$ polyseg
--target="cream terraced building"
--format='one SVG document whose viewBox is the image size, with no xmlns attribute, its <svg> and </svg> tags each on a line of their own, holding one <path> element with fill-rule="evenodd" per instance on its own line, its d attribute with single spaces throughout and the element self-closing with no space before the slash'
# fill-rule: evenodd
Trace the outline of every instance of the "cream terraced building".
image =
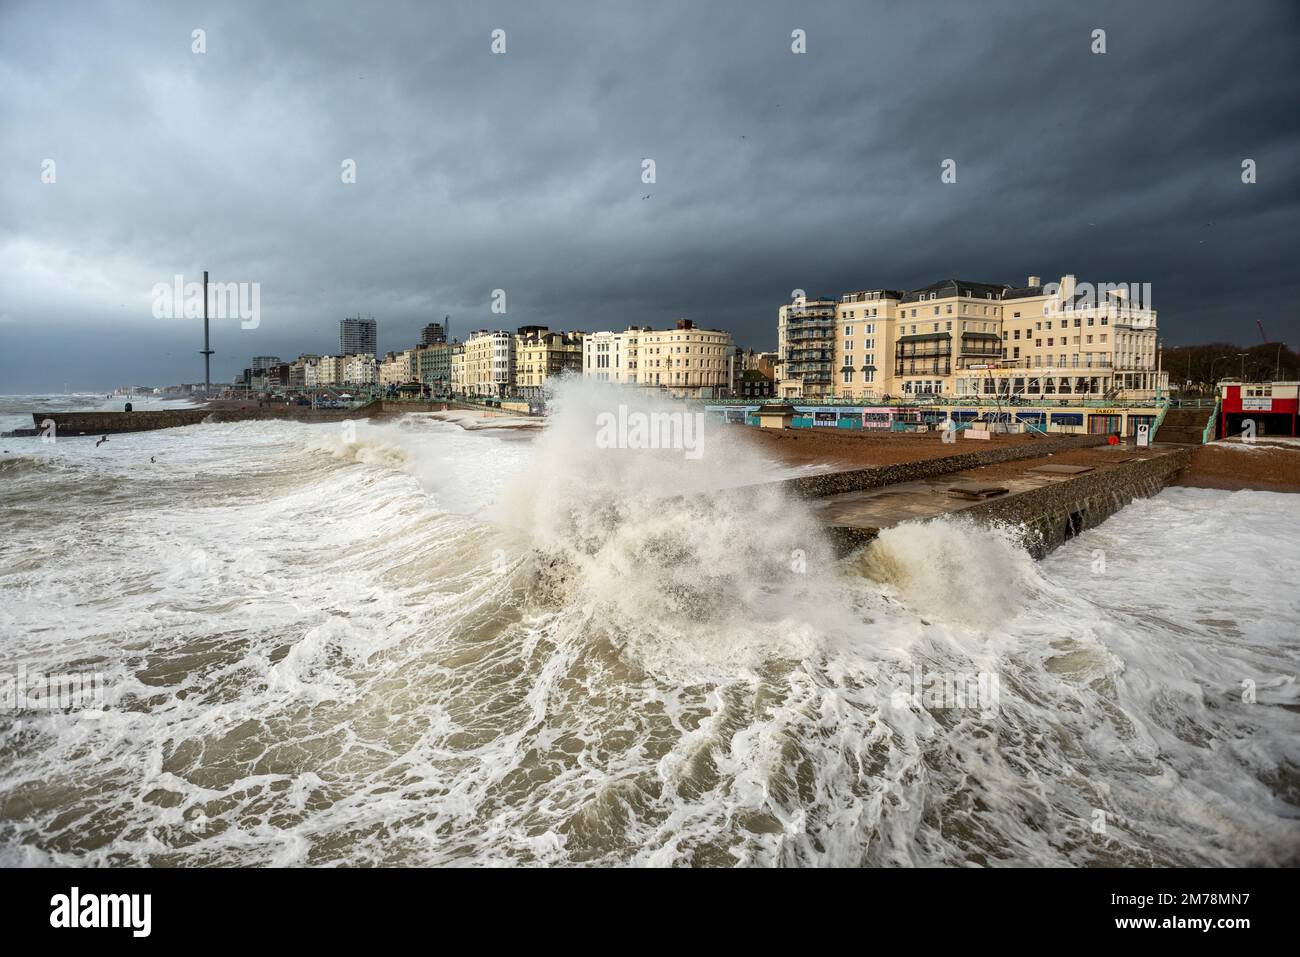
<svg viewBox="0 0 1300 957">
<path fill-rule="evenodd" d="M 1035 275 L 1022 287 L 948 279 L 909 292 L 879 289 L 844 294 L 838 302 L 800 296 L 778 310 L 778 395 L 785 398 L 860 400 L 911 398 L 1001 397 L 1036 400 L 1080 395 L 1144 401 L 1167 389 L 1167 374 L 1160 369 L 1156 314 L 1150 307 L 1149 288 L 1130 285 L 1093 287 L 1068 274 L 1058 283 L 1042 284 Z"/>
<path fill-rule="evenodd" d="M 1001 359 L 976 375 L 959 378 L 955 387 L 956 395 L 977 395 L 1000 391 L 1032 398 L 1086 395 L 1132 399 L 1151 399 L 1168 388 L 1168 376 L 1160 367 L 1156 310 L 1150 308 L 1149 287 L 1127 284 L 1109 288 L 1077 283 L 1076 276 L 1066 275 L 1057 283 L 1043 285 L 1032 275 L 1026 287 L 1008 292 L 1004 302 Z"/>
<path fill-rule="evenodd" d="M 321 356 L 315 361 L 314 384 L 318 387 L 325 387 L 343 384 L 345 372 L 345 358 L 341 356 Z"/>
<path fill-rule="evenodd" d="M 696 327 L 692 320 L 679 320 L 674 329 L 656 330 L 646 327 L 631 327 L 621 332 L 596 332 L 585 337 L 582 345 L 583 375 L 597 380 L 657 389 L 678 398 L 709 398 L 727 396 L 732 390 L 735 347 L 730 332 Z"/>
<path fill-rule="evenodd" d="M 514 335 L 507 331 L 497 330 L 493 331 L 482 330 L 474 332 L 464 345 L 463 366 L 464 392 L 478 396 L 500 398 L 507 396 L 514 385 L 515 373 L 515 350 Z"/>
<path fill-rule="evenodd" d="M 342 384 L 349 386 L 368 386 L 376 384 L 378 379 L 378 371 L 375 356 L 367 353 L 351 355 L 342 357 L 344 361 Z"/>
<path fill-rule="evenodd" d="M 379 385 L 384 386 L 399 386 L 412 380 L 412 352 L 408 350 L 398 353 L 388 352 L 379 368 Z"/>
<path fill-rule="evenodd" d="M 878 289 L 845 294 L 836 305 L 835 340 L 833 353 L 831 394 L 838 398 L 853 399 L 879 398 L 889 393 L 889 385 L 893 379 L 893 347 L 896 319 L 904 293 L 896 290 Z"/>
<path fill-rule="evenodd" d="M 465 347 L 463 343 L 455 342 L 450 346 L 450 386 L 453 393 L 462 394 L 466 392 Z"/>
<path fill-rule="evenodd" d="M 549 380 L 565 374 L 581 375 L 583 364 L 583 332 L 552 332 L 548 327 L 533 326 L 519 328 L 514 341 L 516 351 L 514 389 L 517 395 L 528 398 L 543 397 Z"/>
</svg>

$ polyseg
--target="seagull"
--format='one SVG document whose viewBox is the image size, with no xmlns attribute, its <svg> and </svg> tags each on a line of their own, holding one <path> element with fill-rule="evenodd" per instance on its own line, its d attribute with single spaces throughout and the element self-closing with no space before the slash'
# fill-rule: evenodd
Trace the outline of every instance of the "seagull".
<svg viewBox="0 0 1300 957">
<path fill-rule="evenodd" d="M 641 198 L 644 200 L 651 198 L 651 194 L 648 194 L 644 196 Z"/>
</svg>

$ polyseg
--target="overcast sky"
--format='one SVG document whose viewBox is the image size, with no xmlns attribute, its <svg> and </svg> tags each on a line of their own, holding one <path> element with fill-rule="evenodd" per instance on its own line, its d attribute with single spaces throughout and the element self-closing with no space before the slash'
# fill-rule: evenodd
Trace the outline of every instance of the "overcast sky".
<svg viewBox="0 0 1300 957">
<path fill-rule="evenodd" d="M 1300 3 L 1283 2 L 754 2 L 513 2 L 144 4 L 5 0 L 0 5 L 0 393 L 202 381 L 201 320 L 153 318 L 151 290 L 176 276 L 260 284 L 260 325 L 213 322 L 213 381 L 227 382 L 253 355 L 337 352 L 339 318 L 359 312 L 378 318 L 380 351 L 410 346 L 424 323 L 451 314 L 454 333 L 531 324 L 582 330 L 670 324 L 680 317 L 730 331 L 741 346 L 774 348 L 777 309 L 795 287 L 828 296 L 863 287 L 914 288 L 947 277 L 1022 285 L 1029 274 L 1094 282 L 1151 282 L 1163 339 L 1173 345 L 1215 338 L 1255 342 L 1260 318 L 1272 339 L 1297 343 L 1300 231 Z M 506 316 L 491 313 L 492 290 L 506 290 Z M 943 160 L 956 160 L 957 183 L 941 183 Z M 1242 184 L 1242 160 L 1256 161 L 1257 183 Z M 505 30 L 506 53 L 491 52 L 492 30 Z M 805 30 L 807 53 L 791 52 L 793 30 Z M 656 183 L 642 183 L 643 159 L 654 159 Z M 191 51 L 196 28 L 206 31 L 206 54 Z M 1105 29 L 1105 54 L 1092 53 L 1094 29 Z M 356 183 L 341 181 L 346 159 L 356 161 Z"/>
</svg>

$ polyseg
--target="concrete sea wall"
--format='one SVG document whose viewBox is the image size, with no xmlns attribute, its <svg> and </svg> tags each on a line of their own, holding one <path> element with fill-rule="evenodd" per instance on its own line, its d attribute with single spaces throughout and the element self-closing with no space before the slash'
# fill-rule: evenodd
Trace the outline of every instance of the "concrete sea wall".
<svg viewBox="0 0 1300 957">
<path fill-rule="evenodd" d="M 1159 455 L 1123 463 L 1099 471 L 1083 473 L 1043 486 L 1012 494 L 960 509 L 952 514 L 982 522 L 1005 524 L 1019 528 L 1022 545 L 1036 558 L 1042 557 L 1082 531 L 1097 526 L 1135 499 L 1156 494 L 1190 463 L 1191 453 L 1188 448 L 1161 448 Z M 835 526 L 826 530 L 838 553 L 843 555 L 870 543 L 879 533 L 878 528 Z"/>
<path fill-rule="evenodd" d="M 1000 522 L 1023 527 L 1022 542 L 1034 557 L 1040 558 L 1080 532 L 1099 525 L 1135 499 L 1156 494 L 1190 463 L 1190 449 L 1178 448 L 1150 458 L 1120 464 L 1102 471 L 1081 474 L 1052 484 L 976 505 L 960 513 L 981 521 Z"/>
<path fill-rule="evenodd" d="M 1052 453 L 1106 444 L 1108 437 L 1104 435 L 1078 435 L 998 447 L 994 438 L 992 447 L 945 457 L 906 463 L 850 470 L 785 480 L 780 483 L 790 494 L 803 498 L 813 498 L 915 481 L 983 466 L 1022 459 L 1034 458 Z"/>
</svg>

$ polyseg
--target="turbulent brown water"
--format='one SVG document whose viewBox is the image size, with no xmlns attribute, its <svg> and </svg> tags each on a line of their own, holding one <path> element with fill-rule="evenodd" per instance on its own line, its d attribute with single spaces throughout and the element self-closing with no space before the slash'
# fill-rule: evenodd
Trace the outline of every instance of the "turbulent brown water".
<svg viewBox="0 0 1300 957">
<path fill-rule="evenodd" d="M 838 563 L 802 506 L 771 491 L 712 493 L 785 473 L 711 426 L 700 456 L 597 447 L 594 416 L 627 396 L 574 385 L 541 435 L 471 431 L 416 415 L 387 425 L 224 424 L 92 440 L 5 440 L 0 462 L 0 674 L 94 672 L 103 676 L 103 700 L 62 710 L 0 708 L 0 864 L 646 864 L 651 865 L 1282 864 L 1300 861 L 1299 592 L 1300 514 L 1291 495 L 1173 489 L 1134 505 L 1035 564 L 1003 533 L 944 521 L 889 530 L 864 560 Z M 995 677 L 996 699 L 956 703 L 900 693 L 914 675 Z"/>
</svg>

